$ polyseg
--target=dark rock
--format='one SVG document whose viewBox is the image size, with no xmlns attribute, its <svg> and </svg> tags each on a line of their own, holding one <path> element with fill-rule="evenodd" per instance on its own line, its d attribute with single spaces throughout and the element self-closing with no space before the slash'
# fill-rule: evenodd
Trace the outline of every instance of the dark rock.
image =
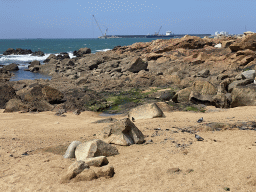
<svg viewBox="0 0 256 192">
<path fill-rule="evenodd" d="M 35 60 L 33 61 L 32 61 L 28 67 L 28 68 L 41 65 L 40 62 L 41 61 Z"/>
<path fill-rule="evenodd" d="M 35 52 L 30 55 L 32 56 L 44 56 L 45 55 L 44 52 L 43 52 L 39 50 L 40 51 L 35 51 Z"/>
<path fill-rule="evenodd" d="M 86 48 L 81 48 L 77 51 L 75 51 L 74 50 L 73 55 L 77 57 L 81 57 L 87 54 L 90 54 L 91 53 L 91 49 L 84 47 Z"/>
<path fill-rule="evenodd" d="M 164 101 L 168 101 L 171 100 L 176 93 L 173 91 L 166 91 L 162 92 L 161 96 L 158 98 Z"/>
<path fill-rule="evenodd" d="M 29 54 L 34 53 L 29 49 L 30 50 L 18 48 L 16 50 L 11 48 L 9 48 L 2 54 L 5 55 L 14 55 L 12 54 L 21 55 Z"/>
<path fill-rule="evenodd" d="M 95 121 L 94 123 L 113 123 L 119 121 L 116 119 L 111 117 L 109 118 Z"/>
<path fill-rule="evenodd" d="M 3 84 L 5 85 L 0 85 L 0 107 L 1 109 L 5 108 L 6 104 L 10 99 L 17 98 L 17 96 L 14 89 L 9 85 Z"/>
<path fill-rule="evenodd" d="M 5 69 L 7 71 L 15 71 L 19 70 L 18 65 L 13 63 L 8 65 L 7 65 L 2 68 Z"/>
</svg>

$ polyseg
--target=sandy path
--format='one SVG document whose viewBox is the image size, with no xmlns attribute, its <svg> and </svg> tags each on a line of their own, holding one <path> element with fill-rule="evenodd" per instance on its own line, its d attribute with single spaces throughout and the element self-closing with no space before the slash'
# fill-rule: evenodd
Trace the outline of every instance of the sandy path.
<svg viewBox="0 0 256 192">
<path fill-rule="evenodd" d="M 256 147 L 256 132 L 235 130 L 227 131 L 203 132 L 198 133 L 206 139 L 202 142 L 195 141 L 194 135 L 180 131 L 176 128 L 183 128 L 191 126 L 197 126 L 196 120 L 203 116 L 206 123 L 212 122 L 229 123 L 248 121 L 254 121 L 256 116 L 256 107 L 241 107 L 237 108 L 205 113 L 179 112 L 167 112 L 165 118 L 138 120 L 134 123 L 147 136 L 146 140 L 153 139 L 153 144 L 134 145 L 127 147 L 117 146 L 120 154 L 114 157 L 108 157 L 110 163 L 115 169 L 115 176 L 110 179 L 101 178 L 93 181 L 64 184 L 59 183 L 61 175 L 65 173 L 67 168 L 74 160 L 63 159 L 61 155 L 41 150 L 46 148 L 67 145 L 74 140 L 83 141 L 98 138 L 101 130 L 106 124 L 95 124 L 91 122 L 104 118 L 93 112 L 84 112 L 78 116 L 68 113 L 66 117 L 59 117 L 50 112 L 45 112 L 37 114 L 25 113 L 4 113 L 0 110 L 0 191 L 117 191 L 212 191 L 225 191 L 223 187 L 229 187 L 231 191 L 256 191 L 256 163 L 255 159 Z M 181 173 L 168 173 L 170 168 L 179 168 Z M 161 128 L 157 136 L 151 137 L 155 132 L 154 128 Z M 20 155 L 29 150 L 29 156 Z M 177 147 L 178 143 L 186 147 Z M 187 172 L 190 168 L 194 171 Z M 121 115 L 115 118 L 123 118 Z"/>
</svg>

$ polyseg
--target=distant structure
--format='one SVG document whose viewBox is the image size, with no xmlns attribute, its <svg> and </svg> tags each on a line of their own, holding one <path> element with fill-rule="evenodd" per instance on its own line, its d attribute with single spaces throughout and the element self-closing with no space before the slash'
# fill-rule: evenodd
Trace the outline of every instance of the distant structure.
<svg viewBox="0 0 256 192">
<path fill-rule="evenodd" d="M 215 34 L 215 36 L 229 36 L 229 33 L 225 31 L 221 31 L 221 32 L 216 31 Z"/>
</svg>

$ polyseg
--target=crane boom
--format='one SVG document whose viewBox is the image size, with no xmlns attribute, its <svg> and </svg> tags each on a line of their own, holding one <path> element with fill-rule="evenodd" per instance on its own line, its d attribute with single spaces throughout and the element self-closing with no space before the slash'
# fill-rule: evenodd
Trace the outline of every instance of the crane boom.
<svg viewBox="0 0 256 192">
<path fill-rule="evenodd" d="M 157 34 L 158 36 L 162 27 L 163 26 L 161 26 Z"/>
<path fill-rule="evenodd" d="M 103 37 L 104 35 L 96 19 L 94 15 L 92 15 L 95 20 L 96 23 L 98 27 L 99 28 L 102 35 Z"/>
</svg>

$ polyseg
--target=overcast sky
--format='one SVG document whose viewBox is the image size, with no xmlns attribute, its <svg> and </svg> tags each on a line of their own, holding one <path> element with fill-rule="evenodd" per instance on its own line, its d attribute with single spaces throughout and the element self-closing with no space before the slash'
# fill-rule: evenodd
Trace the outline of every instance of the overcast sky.
<svg viewBox="0 0 256 192">
<path fill-rule="evenodd" d="M 159 31 L 161 26 L 160 34 L 164 34 L 169 30 L 177 34 L 186 34 L 201 33 L 214 34 L 215 31 L 226 31 L 232 34 L 236 34 L 243 33 L 245 30 L 256 31 L 256 16 L 255 12 L 256 4 L 256 0 L 179 0 L 175 1 L 171 0 L 149 0 L 145 1 L 125 0 L 114 1 L 98 0 L 39 0 L 0 0 L 0 39 L 11 38 L 95 38 L 102 35 L 92 15 L 94 15 L 103 33 L 108 28 L 107 35 L 123 35 L 136 34 L 134 35 L 152 34 Z"/>
</svg>

